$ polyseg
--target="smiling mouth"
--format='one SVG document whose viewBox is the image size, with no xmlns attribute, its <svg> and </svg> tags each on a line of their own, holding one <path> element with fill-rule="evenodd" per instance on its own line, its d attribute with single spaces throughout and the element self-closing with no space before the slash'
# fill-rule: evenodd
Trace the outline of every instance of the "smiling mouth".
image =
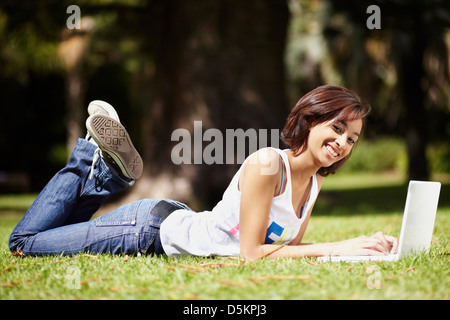
<svg viewBox="0 0 450 320">
<path fill-rule="evenodd" d="M 338 157 L 339 155 L 340 154 L 336 152 L 331 146 L 327 144 L 326 146 L 325 146 L 328 151 L 330 154 L 331 155 L 334 157 Z"/>
</svg>

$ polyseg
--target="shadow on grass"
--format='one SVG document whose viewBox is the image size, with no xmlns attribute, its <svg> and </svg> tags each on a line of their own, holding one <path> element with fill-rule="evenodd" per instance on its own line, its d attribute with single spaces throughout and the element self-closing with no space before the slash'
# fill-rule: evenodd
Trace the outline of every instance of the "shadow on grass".
<svg viewBox="0 0 450 320">
<path fill-rule="evenodd" d="M 403 214 L 404 207 L 407 193 L 407 185 L 401 185 L 397 186 L 374 187 L 332 191 L 321 191 L 314 208 L 314 215 L 353 215 L 386 214 Z M 450 184 L 442 184 L 438 208 L 450 208 Z"/>
<path fill-rule="evenodd" d="M 333 191 L 325 190 L 321 191 L 314 207 L 314 215 L 359 215 L 382 214 L 403 214 L 407 191 L 407 185 L 402 185 L 371 187 L 357 188 Z M 0 219 L 8 217 L 22 217 L 37 195 L 35 194 L 27 195 L 14 195 L 4 196 L 0 198 Z M 438 208 L 450 208 L 450 184 L 442 184 Z"/>
</svg>

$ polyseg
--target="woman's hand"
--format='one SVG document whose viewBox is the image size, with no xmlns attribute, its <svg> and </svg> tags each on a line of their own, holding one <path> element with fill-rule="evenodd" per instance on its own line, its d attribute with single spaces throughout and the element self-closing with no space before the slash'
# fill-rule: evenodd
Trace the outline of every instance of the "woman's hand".
<svg viewBox="0 0 450 320">
<path fill-rule="evenodd" d="M 398 239 L 392 236 L 385 235 L 381 232 L 378 232 L 371 236 L 363 236 L 356 238 L 334 243 L 330 251 L 330 255 L 386 255 L 390 253 L 397 253 L 398 249 Z"/>
</svg>

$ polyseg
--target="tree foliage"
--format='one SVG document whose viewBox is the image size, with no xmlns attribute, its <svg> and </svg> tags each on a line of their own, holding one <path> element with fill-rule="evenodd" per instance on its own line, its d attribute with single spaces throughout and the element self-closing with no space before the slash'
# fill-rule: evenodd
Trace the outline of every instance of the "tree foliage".
<svg viewBox="0 0 450 320">
<path fill-rule="evenodd" d="M 442 146 L 449 143 L 450 93 L 449 79 L 450 11 L 448 1 L 439 0 L 425 1 L 393 0 L 380 1 L 336 0 L 247 0 L 114 0 L 44 1 L 23 0 L 0 2 L 0 88 L 1 110 L 0 147 L 16 155 L 13 159 L 4 156 L 0 163 L 0 171 L 27 171 L 38 189 L 63 164 L 72 145 L 85 131 L 86 105 L 93 99 L 103 99 L 114 105 L 143 155 L 146 169 L 144 179 L 133 189 L 134 197 L 175 197 L 197 206 L 210 205 L 217 201 L 239 165 L 174 165 L 169 159 L 175 142 L 170 140 L 172 131 L 178 128 L 193 130 L 194 120 L 202 120 L 203 129 L 281 128 L 291 106 L 306 92 L 323 83 L 343 85 L 355 90 L 374 106 L 366 137 L 372 139 L 382 134 L 404 137 L 408 144 L 409 178 L 425 178 L 429 175 L 426 148 L 430 141 L 440 141 Z M 65 9 L 74 3 L 81 8 L 81 29 L 69 30 L 65 24 L 69 16 Z M 368 29 L 366 8 L 374 3 L 381 9 L 381 29 Z"/>
</svg>

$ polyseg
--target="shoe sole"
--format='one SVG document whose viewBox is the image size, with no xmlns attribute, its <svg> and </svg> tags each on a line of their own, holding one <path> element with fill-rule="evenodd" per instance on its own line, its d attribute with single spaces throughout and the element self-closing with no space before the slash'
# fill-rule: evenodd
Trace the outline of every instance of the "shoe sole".
<svg viewBox="0 0 450 320">
<path fill-rule="evenodd" d="M 107 153 L 117 164 L 120 168 L 124 176 L 135 180 L 141 177 L 143 169 L 143 165 L 142 158 L 134 147 L 128 134 L 124 126 L 112 118 L 101 114 L 96 114 L 88 118 L 86 122 L 86 126 L 89 133 L 102 151 Z"/>
</svg>

